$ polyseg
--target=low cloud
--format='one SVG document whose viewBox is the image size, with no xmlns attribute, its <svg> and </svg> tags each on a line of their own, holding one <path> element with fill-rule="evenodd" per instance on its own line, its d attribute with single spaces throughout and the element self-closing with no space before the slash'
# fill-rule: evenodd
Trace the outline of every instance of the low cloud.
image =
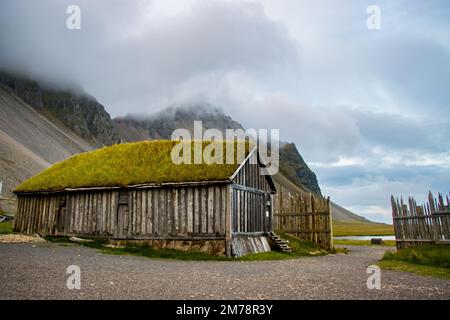
<svg viewBox="0 0 450 320">
<path fill-rule="evenodd" d="M 296 44 L 281 24 L 269 19 L 265 14 L 261 5 L 253 2 L 198 2 L 179 14 L 160 19 L 151 15 L 153 9 L 150 1 L 146 7 L 137 1 L 111 1 L 103 2 L 79 1 L 82 17 L 82 28 L 78 31 L 68 30 L 65 26 L 65 9 L 72 1 L 43 1 L 31 6 L 22 1 L 5 1 L 1 3 L 0 17 L 2 24 L 0 31 L 0 67 L 17 70 L 42 78 L 60 82 L 68 81 L 77 82 L 108 106 L 108 110 L 115 116 L 130 112 L 151 112 L 162 106 L 158 102 L 168 100 L 174 93 L 175 89 L 200 77 L 207 77 L 218 74 L 224 77 L 235 72 L 245 73 L 261 82 L 277 79 L 278 83 L 286 82 L 298 72 L 299 60 Z"/>
</svg>

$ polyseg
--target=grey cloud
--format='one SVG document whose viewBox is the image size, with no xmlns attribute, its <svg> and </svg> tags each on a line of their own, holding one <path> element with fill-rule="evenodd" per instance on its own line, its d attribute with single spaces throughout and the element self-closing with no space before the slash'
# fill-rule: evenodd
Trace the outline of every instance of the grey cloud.
<svg viewBox="0 0 450 320">
<path fill-rule="evenodd" d="M 381 146 L 393 150 L 419 150 L 431 152 L 444 152 L 450 150 L 450 142 L 447 138 L 450 136 L 449 121 L 446 119 L 423 116 L 419 117 L 413 117 L 402 114 L 404 113 L 373 112 L 361 109 L 346 109 L 346 111 L 354 118 L 359 129 L 366 142 L 373 146 Z"/>
</svg>

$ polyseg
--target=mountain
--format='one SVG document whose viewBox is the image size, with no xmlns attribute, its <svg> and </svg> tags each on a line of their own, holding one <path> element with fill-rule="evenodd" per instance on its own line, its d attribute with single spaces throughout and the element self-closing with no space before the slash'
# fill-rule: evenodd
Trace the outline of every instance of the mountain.
<svg viewBox="0 0 450 320">
<path fill-rule="evenodd" d="M 373 222 L 355 214 L 346 209 L 331 201 L 331 208 L 332 216 L 334 223 L 343 224 L 373 224 Z M 292 180 L 288 178 L 281 172 L 273 177 L 277 183 L 281 184 L 291 192 L 294 193 L 302 193 L 309 192 L 312 191 L 304 187 L 300 187 L 292 182 Z"/>
<path fill-rule="evenodd" d="M 224 113 L 221 109 L 206 103 L 201 104 L 191 105 L 177 107 L 170 107 L 153 115 L 140 117 L 132 115 L 120 118 L 113 119 L 115 127 L 124 141 L 130 142 L 151 139 L 171 139 L 171 135 L 173 131 L 179 128 L 184 128 L 192 132 L 194 121 L 202 121 L 202 125 L 204 129 L 215 128 L 221 130 L 224 135 L 226 129 L 243 129 L 242 125 L 235 121 Z"/>
<path fill-rule="evenodd" d="M 26 179 L 38 173 L 53 163 L 63 160 L 74 154 L 95 149 L 92 145 L 55 119 L 50 119 L 27 104 L 15 94 L 12 90 L 7 87 L 0 85 L 0 180 L 3 180 L 3 187 L 2 196 L 11 197 L 15 187 Z M 11 210 L 14 208 L 6 207 L 2 204 L 2 209 Z"/>
<path fill-rule="evenodd" d="M 226 129 L 244 129 L 242 125 L 224 113 L 222 109 L 213 106 L 208 103 L 173 107 L 168 108 L 151 116 L 138 117 L 130 115 L 125 117 L 113 119 L 114 124 L 119 134 L 125 142 L 137 141 L 151 139 L 170 139 L 173 131 L 179 128 L 184 128 L 193 133 L 193 125 L 194 121 L 202 121 L 202 125 L 204 129 L 215 128 L 221 130 L 224 135 Z M 280 147 L 280 171 L 298 186 L 304 187 L 320 195 L 321 193 L 315 173 L 311 171 L 299 153 L 294 143 L 282 143 Z"/>
<path fill-rule="evenodd" d="M 99 147 L 105 145 L 110 145 L 119 142 L 119 136 L 113 125 L 110 115 L 106 111 L 104 107 L 94 98 L 83 92 L 78 87 L 76 90 L 62 89 L 56 89 L 47 87 L 40 82 L 21 76 L 4 72 L 0 72 L 0 84 L 10 90 L 18 97 L 41 114 L 49 118 L 53 121 L 56 120 L 93 145 Z"/>
<path fill-rule="evenodd" d="M 12 197 L 12 191 L 18 184 L 52 164 L 65 159 L 75 154 L 118 142 L 138 141 L 152 139 L 170 139 L 171 133 L 178 128 L 185 128 L 192 131 L 194 120 L 201 120 L 204 128 L 231 129 L 243 129 L 242 125 L 227 115 L 219 108 L 207 104 L 187 105 L 180 107 L 171 107 L 153 115 L 144 117 L 128 116 L 112 120 L 105 108 L 92 97 L 78 89 L 75 91 L 51 88 L 39 82 L 0 71 L 0 180 L 4 180 L 2 196 Z M 321 193 L 315 174 L 310 170 L 293 143 L 282 143 L 280 147 L 280 176 L 286 176 L 284 181 L 294 188 Z M 336 221 L 354 222 L 366 220 L 332 203 L 332 211 Z M 2 204 L 3 209 L 14 210 L 9 208 Z"/>
<path fill-rule="evenodd" d="M 322 195 L 317 179 L 316 174 L 309 168 L 304 160 L 300 154 L 295 144 L 293 143 L 285 143 L 280 146 L 280 173 L 287 177 L 295 184 L 300 187 L 304 187 L 313 192 L 319 195 Z"/>
</svg>

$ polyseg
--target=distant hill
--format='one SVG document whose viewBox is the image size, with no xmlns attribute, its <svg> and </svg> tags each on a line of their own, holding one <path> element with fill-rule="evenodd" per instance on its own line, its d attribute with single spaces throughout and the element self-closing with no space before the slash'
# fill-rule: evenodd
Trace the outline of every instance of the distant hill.
<svg viewBox="0 0 450 320">
<path fill-rule="evenodd" d="M 333 202 L 332 203 L 332 212 L 334 220 L 335 220 L 341 223 L 373 223 L 373 222 L 350 211 L 344 208 Z"/>
</svg>

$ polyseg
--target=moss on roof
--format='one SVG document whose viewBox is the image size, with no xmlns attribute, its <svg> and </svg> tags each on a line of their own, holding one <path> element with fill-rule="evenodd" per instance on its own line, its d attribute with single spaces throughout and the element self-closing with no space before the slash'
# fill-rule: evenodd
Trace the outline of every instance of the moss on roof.
<svg viewBox="0 0 450 320">
<path fill-rule="evenodd" d="M 89 152 L 76 155 L 52 166 L 26 181 L 16 188 L 16 192 L 55 191 L 70 188 L 105 187 L 114 187 L 153 183 L 187 182 L 204 181 L 220 181 L 229 179 L 239 166 L 235 153 L 235 164 L 174 164 L 171 155 L 172 148 L 180 142 L 176 141 L 158 140 L 114 145 Z M 245 144 L 245 156 L 249 153 L 251 146 L 244 142 L 232 142 L 224 141 L 222 144 L 224 156 L 227 146 L 237 150 L 239 144 Z M 191 142 L 192 158 L 194 154 L 194 144 Z M 203 149 L 211 143 L 203 142 Z"/>
</svg>

